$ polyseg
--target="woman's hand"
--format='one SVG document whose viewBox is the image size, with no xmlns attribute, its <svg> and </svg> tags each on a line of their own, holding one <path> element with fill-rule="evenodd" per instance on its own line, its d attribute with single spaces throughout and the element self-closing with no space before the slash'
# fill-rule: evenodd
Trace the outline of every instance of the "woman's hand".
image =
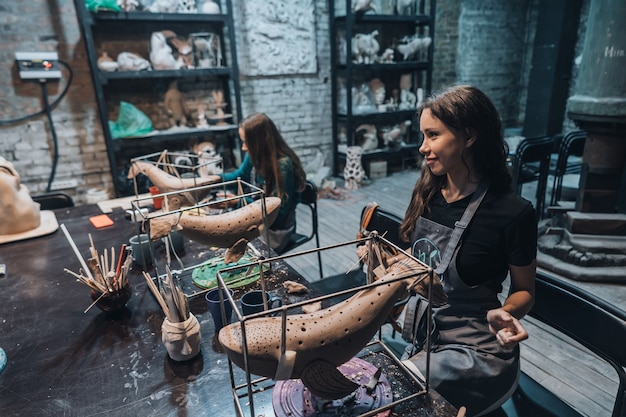
<svg viewBox="0 0 626 417">
<path fill-rule="evenodd" d="M 522 325 L 519 320 L 514 317 L 502 308 L 490 310 L 487 313 L 487 319 L 490 331 L 496 336 L 496 338 L 501 345 L 506 348 L 513 348 L 522 341 L 528 339 L 528 333 Z"/>
</svg>

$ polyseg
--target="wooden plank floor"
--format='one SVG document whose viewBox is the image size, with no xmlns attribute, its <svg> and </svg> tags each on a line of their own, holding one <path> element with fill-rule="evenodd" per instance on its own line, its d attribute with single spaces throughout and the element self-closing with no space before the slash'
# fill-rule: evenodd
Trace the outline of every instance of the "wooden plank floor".
<svg viewBox="0 0 626 417">
<path fill-rule="evenodd" d="M 522 344 L 522 370 L 552 390 L 583 415 L 593 417 L 610 415 L 613 399 L 617 390 L 618 380 L 614 370 L 586 349 L 573 341 L 553 332 L 550 328 L 531 318 L 525 318 L 524 323 L 530 334 L 530 338 Z M 361 210 L 367 202 L 375 201 L 388 210 L 402 217 L 408 205 L 413 187 L 418 178 L 417 170 L 406 170 L 375 180 L 358 190 L 348 191 L 342 188 L 343 181 L 336 178 L 338 199 L 322 198 L 318 200 L 318 210 L 320 243 L 322 247 L 343 243 L 355 239 L 359 226 Z M 356 264 L 357 259 L 354 245 L 344 245 L 334 249 L 321 251 L 324 277 L 343 274 Z M 568 280 L 618 306 L 625 288 L 617 284 L 584 283 Z M 320 279 L 316 253 L 288 258 L 288 262 L 311 281 Z M 310 230 L 310 218 L 307 212 L 298 208 L 298 224 L 301 231 Z M 313 240 L 299 247 L 298 252 L 316 248 Z M 522 194 L 532 201 L 533 188 L 526 186 Z"/>
</svg>

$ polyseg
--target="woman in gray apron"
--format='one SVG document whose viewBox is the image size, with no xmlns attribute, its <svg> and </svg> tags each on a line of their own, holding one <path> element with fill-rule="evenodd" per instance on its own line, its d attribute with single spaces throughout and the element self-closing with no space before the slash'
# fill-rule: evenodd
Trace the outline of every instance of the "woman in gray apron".
<svg viewBox="0 0 626 417">
<path fill-rule="evenodd" d="M 421 130 L 425 139 L 419 150 L 425 158 L 425 164 L 400 229 L 401 235 L 412 243 L 411 250 L 414 255 L 434 268 L 440 278 L 448 299 L 446 303 L 433 308 L 433 315 L 429 377 L 430 385 L 457 407 L 465 406 L 469 417 L 482 415 L 500 406 L 513 393 L 519 373 L 519 343 L 529 336 L 519 321 L 531 308 L 533 302 L 537 232 L 536 215 L 532 205 L 510 190 L 511 178 L 506 167 L 507 152 L 497 111 L 489 99 L 478 89 L 467 86 L 457 86 L 427 100 L 419 110 Z M 417 341 L 406 349 L 405 364 L 426 374 L 425 325 L 422 314 L 426 303 L 415 295 L 406 307 L 403 335 L 407 341 Z M 511 278 L 510 294 L 502 304 L 497 297 L 508 274 Z"/>
</svg>

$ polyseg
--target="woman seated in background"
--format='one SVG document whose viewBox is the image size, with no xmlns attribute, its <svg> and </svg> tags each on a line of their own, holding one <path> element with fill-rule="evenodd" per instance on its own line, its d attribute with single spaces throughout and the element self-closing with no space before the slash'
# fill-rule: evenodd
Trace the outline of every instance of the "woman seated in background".
<svg viewBox="0 0 626 417">
<path fill-rule="evenodd" d="M 266 115 L 262 113 L 253 113 L 244 119 L 239 126 L 239 135 L 242 142 L 242 149 L 246 154 L 242 163 L 237 170 L 223 175 L 223 181 L 230 181 L 240 178 L 244 181 L 263 189 L 267 196 L 277 196 L 282 200 L 278 215 L 269 228 L 269 244 L 278 254 L 283 250 L 295 230 L 295 211 L 298 200 L 298 192 L 304 190 L 306 183 L 306 176 L 299 158 L 293 150 L 288 146 L 272 120 Z"/>
</svg>

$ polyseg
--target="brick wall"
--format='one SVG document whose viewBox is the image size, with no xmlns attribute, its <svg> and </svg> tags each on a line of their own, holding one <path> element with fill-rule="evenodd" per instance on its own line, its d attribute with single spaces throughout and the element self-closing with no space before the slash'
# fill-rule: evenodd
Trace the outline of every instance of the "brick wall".
<svg viewBox="0 0 626 417">
<path fill-rule="evenodd" d="M 0 75 L 0 121 L 13 119 L 42 110 L 41 89 L 37 82 L 24 82 L 19 79 L 14 62 L 14 51 L 57 51 L 61 59 L 72 68 L 74 78 L 67 94 L 52 113 L 59 144 L 59 161 L 55 181 L 76 180 L 78 187 L 69 191 L 81 202 L 89 188 L 107 189 L 113 195 L 110 173 L 89 70 L 72 0 L 0 2 Z M 532 54 L 533 4 L 540 0 L 438 0 L 433 85 L 435 89 L 458 83 L 472 83 L 484 89 L 497 103 L 507 126 L 518 126 L 522 118 L 529 58 Z M 243 115 L 256 111 L 264 112 L 274 119 L 286 138 L 305 163 L 319 151 L 324 153 L 327 166 L 332 162 L 330 67 L 328 0 L 315 0 L 315 29 L 317 37 L 317 73 L 281 76 L 241 76 Z M 52 164 L 52 136 L 45 116 L 15 124 L 0 123 L 0 155 L 14 162 L 22 177 L 22 181 L 35 193 L 45 191 Z M 49 84 L 50 102 L 57 98 L 68 77 L 65 70 L 63 80 Z M 236 9 L 243 0 L 233 0 Z M 586 13 L 580 19 L 585 22 Z"/>
<path fill-rule="evenodd" d="M 43 110 L 42 90 L 38 81 L 23 81 L 19 78 L 14 55 L 15 51 L 57 51 L 60 59 L 71 67 L 73 79 L 66 95 L 52 112 L 53 123 L 58 139 L 59 153 L 55 181 L 77 180 L 78 187 L 69 191 L 80 199 L 89 188 L 112 189 L 105 147 L 97 112 L 89 69 L 75 14 L 74 3 L 70 0 L 51 2 L 43 0 L 33 0 L 26 2 L 1 2 L 0 7 L 1 36 L 0 47 L 0 86 L 2 93 L 0 101 L 0 155 L 13 162 L 21 176 L 22 181 L 34 194 L 45 191 L 52 169 L 53 138 L 46 115 L 18 123 L 7 124 L 6 121 L 20 118 Z M 69 77 L 68 71 L 64 68 L 62 81 L 49 82 L 46 88 L 50 103 L 54 102 L 64 88 Z"/>
</svg>

